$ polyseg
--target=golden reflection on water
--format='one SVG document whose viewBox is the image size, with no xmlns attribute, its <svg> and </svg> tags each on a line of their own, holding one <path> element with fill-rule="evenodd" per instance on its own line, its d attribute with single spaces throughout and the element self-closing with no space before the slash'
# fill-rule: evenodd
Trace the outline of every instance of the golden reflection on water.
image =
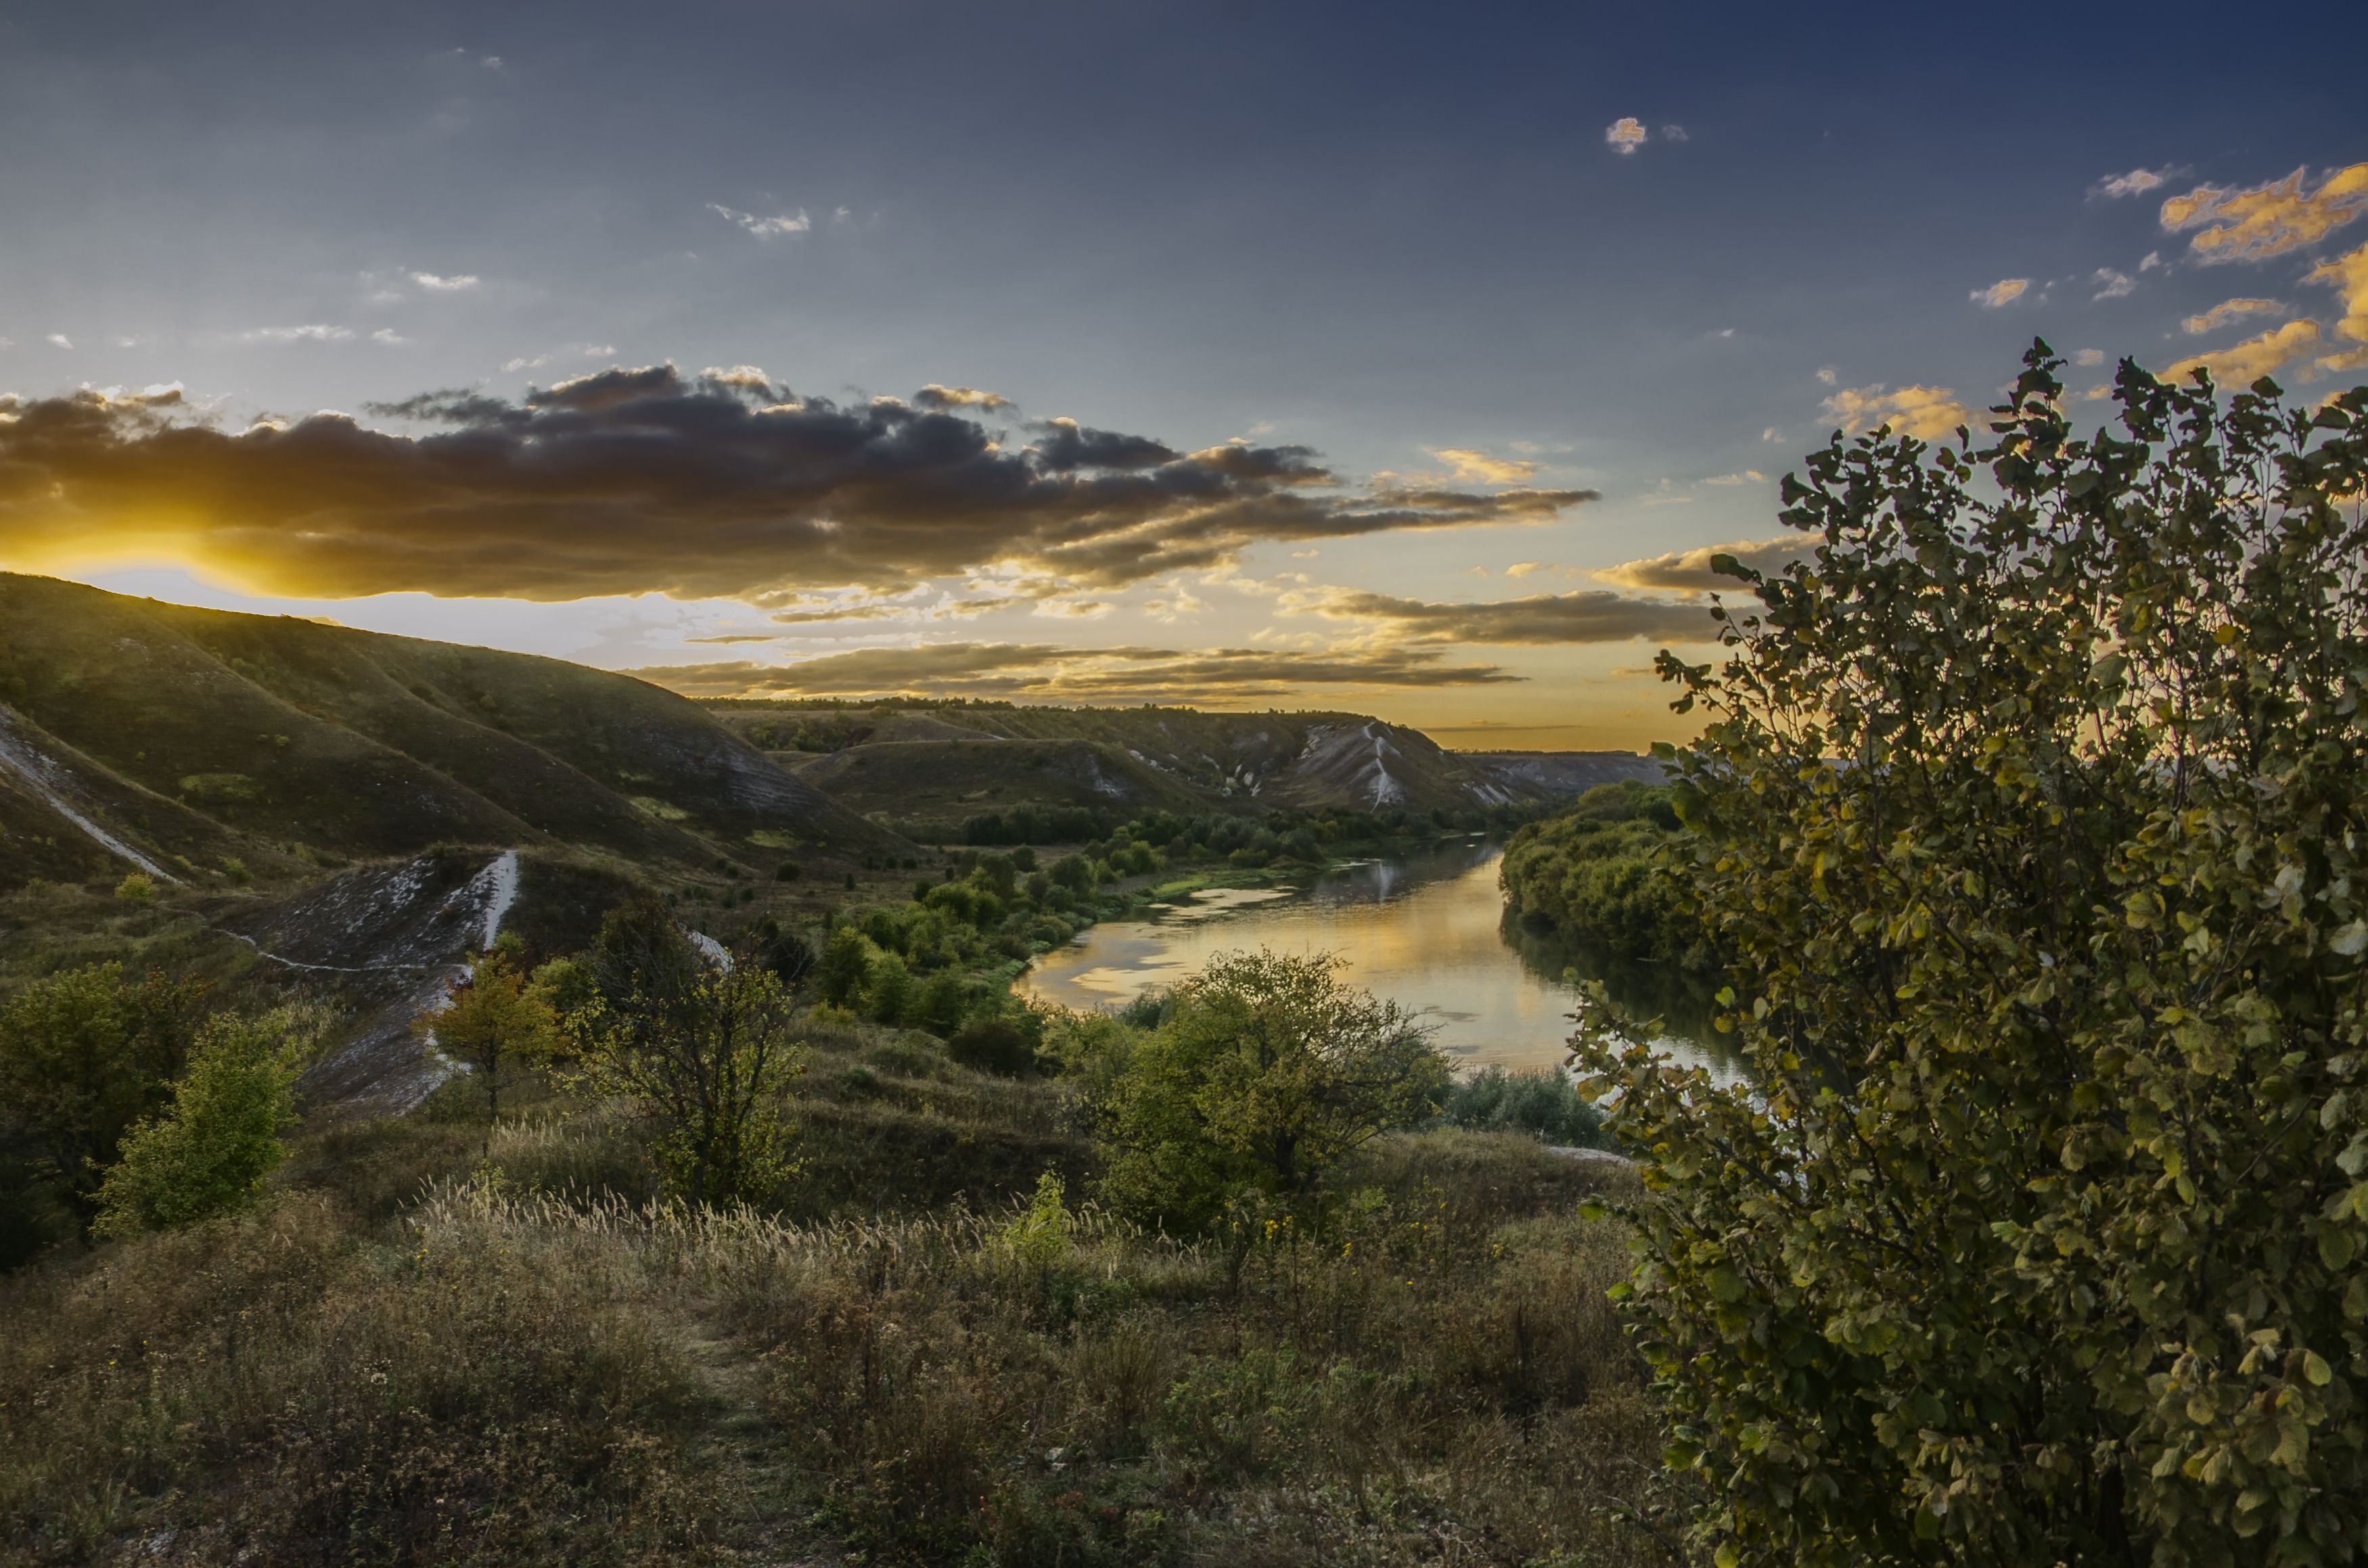
<svg viewBox="0 0 2368 1568">
<path fill-rule="evenodd" d="M 1400 1004 L 1435 1029 L 1436 1043 L 1469 1065 L 1553 1066 L 1565 1062 L 1577 987 L 1525 964 L 1499 935 L 1505 909 L 1497 880 L 1500 846 L 1477 840 L 1411 857 L 1343 869 L 1300 888 L 1211 890 L 1147 921 L 1110 921 L 1087 928 L 1074 943 L 1042 958 L 1016 988 L 1068 1007 L 1114 1007 L 1192 974 L 1219 951 L 1259 948 L 1301 954 L 1327 951 L 1343 960 L 1346 981 Z M 1669 1047 L 1679 1055 L 1697 1055 L 1686 1041 L 1672 1040 Z"/>
</svg>

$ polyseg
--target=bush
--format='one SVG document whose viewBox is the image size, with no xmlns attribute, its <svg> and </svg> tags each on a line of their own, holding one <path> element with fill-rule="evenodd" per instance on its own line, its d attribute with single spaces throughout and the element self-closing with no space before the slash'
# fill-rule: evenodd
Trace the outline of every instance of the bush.
<svg viewBox="0 0 2368 1568">
<path fill-rule="evenodd" d="M 180 1228 L 245 1206 L 261 1192 L 265 1179 L 285 1155 L 281 1134 L 294 1123 L 293 1080 L 313 1033 L 295 1015 L 285 1011 L 259 1018 L 217 1017 L 201 1033 L 183 1074 L 173 1085 L 170 1110 L 132 1129 L 122 1140 L 120 1161 L 108 1172 L 100 1189 L 97 1233 L 115 1236 Z"/>
<path fill-rule="evenodd" d="M 2288 411 L 2267 381 L 2223 405 L 2207 381 L 2174 389 L 2125 360 L 2117 378 L 2121 431 L 2076 436 L 2054 358 L 2039 344 L 1978 452 L 1880 434 L 1818 451 L 1782 489 L 1808 559 L 1771 577 L 1716 559 L 1759 602 L 1726 618 L 1725 665 L 1659 663 L 1709 722 L 1679 763 L 1691 909 L 1732 957 L 1717 1024 L 1748 1062 L 1748 1081 L 1724 1088 L 1591 1006 L 1578 1047 L 1655 1198 L 1630 1210 L 1641 1234 L 1632 1307 L 1679 1437 L 1671 1455 L 1714 1489 L 1695 1522 L 1721 1563 L 2357 1562 L 2368 1528 L 2368 597 L 2359 570 L 2368 554 L 2368 388 Z"/>
<path fill-rule="evenodd" d="M 115 897 L 129 902 L 142 903 L 153 903 L 157 896 L 158 889 L 155 881 L 146 873 L 136 871 L 126 875 L 114 889 Z"/>
<path fill-rule="evenodd" d="M 1590 1147 L 1601 1142 L 1601 1117 L 1567 1076 L 1557 1071 L 1513 1071 L 1493 1064 L 1448 1089 L 1441 1102 L 1441 1119 L 1449 1125 L 1477 1131 L 1520 1131 L 1555 1145 Z"/>
<path fill-rule="evenodd" d="M 1014 1077 L 1033 1072 L 1037 1064 L 1036 1039 L 1021 1022 L 1007 1015 L 973 1020 L 954 1032 L 946 1041 L 947 1053 L 953 1061 L 977 1070 Z"/>
<path fill-rule="evenodd" d="M 1190 1229 L 1205 1227 L 1245 1194 L 1302 1194 L 1341 1157 L 1382 1131 L 1428 1120 L 1450 1072 L 1425 1032 L 1395 1006 L 1339 984 L 1337 961 L 1326 954 L 1304 958 L 1261 952 L 1220 954 L 1172 993 L 1172 1010 L 1164 1025 L 1134 1044 L 1100 1116 L 1105 1193 L 1125 1210 Z"/>
</svg>

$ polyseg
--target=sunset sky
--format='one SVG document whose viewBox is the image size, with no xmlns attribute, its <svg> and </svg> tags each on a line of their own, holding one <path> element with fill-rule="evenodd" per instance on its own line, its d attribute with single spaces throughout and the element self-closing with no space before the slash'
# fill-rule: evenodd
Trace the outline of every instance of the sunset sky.
<svg viewBox="0 0 2368 1568">
<path fill-rule="evenodd" d="M 1838 427 L 1941 435 L 1994 397 L 2034 334 L 2074 359 L 2077 393 L 2102 386 L 2123 354 L 2161 373 L 2202 358 L 2230 382 L 2270 372 L 2306 400 L 2368 379 L 2368 31 L 2356 3 L 2283 9 L 2272 39 L 2230 6 L 2061 7 L 1992 17 L 1938 7 L 792 4 L 10 6 L 0 37 L 0 563 L 134 593 L 525 650 L 645 673 L 689 693 L 920 691 L 1039 701 L 1353 709 L 1419 726 L 1451 746 L 1628 747 L 1682 733 L 1648 671 L 1654 649 L 1699 634 L 1706 547 L 1748 541 L 1777 561 L 1776 480 Z"/>
</svg>

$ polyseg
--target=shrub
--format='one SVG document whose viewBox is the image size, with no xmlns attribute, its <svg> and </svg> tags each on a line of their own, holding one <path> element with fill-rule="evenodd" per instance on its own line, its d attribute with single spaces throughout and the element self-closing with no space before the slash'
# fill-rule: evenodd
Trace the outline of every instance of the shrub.
<svg viewBox="0 0 2368 1568">
<path fill-rule="evenodd" d="M 2039 344 L 1978 452 L 1882 433 L 1818 451 L 1782 489 L 1805 558 L 1770 577 L 1720 560 L 1759 603 L 1725 616 L 1726 664 L 1659 663 L 1709 722 L 1679 763 L 1692 910 L 1732 958 L 1716 1027 L 1736 1040 L 1750 1078 L 1724 1088 L 1591 1006 L 1579 1048 L 1648 1184 L 1631 1305 L 1679 1435 L 1671 1455 L 1714 1487 L 1696 1523 L 1720 1562 L 2356 1562 L 2368 1525 L 2368 597 L 2367 388 L 2291 411 L 2266 380 L 2224 405 L 2206 379 L 2175 389 L 2124 360 L 2117 380 L 2121 431 L 2076 436 L 2054 358 Z"/>
<path fill-rule="evenodd" d="M 951 1059 L 973 1069 L 1010 1076 L 1021 1076 L 1036 1068 L 1036 1040 L 1019 1021 L 1006 1015 L 973 1020 L 947 1039 L 946 1051 Z"/>
<path fill-rule="evenodd" d="M 115 887 L 114 893 L 117 898 L 130 902 L 142 903 L 154 903 L 159 889 L 154 880 L 146 873 L 135 871 L 125 876 Z"/>
<path fill-rule="evenodd" d="M 1601 1142 L 1601 1118 L 1567 1075 L 1556 1071 L 1510 1071 L 1499 1065 L 1492 1065 L 1448 1088 L 1441 1101 L 1441 1119 L 1450 1125 L 1478 1131 L 1520 1131 L 1562 1146 L 1594 1146 Z"/>
<path fill-rule="evenodd" d="M 201 1033 L 181 1077 L 172 1085 L 172 1103 L 166 1114 L 132 1128 L 122 1140 L 120 1161 L 107 1173 L 99 1193 L 98 1234 L 123 1236 L 144 1231 L 175 1230 L 242 1207 L 261 1192 L 265 1179 L 285 1155 L 281 1134 L 294 1123 L 293 1081 L 311 1032 L 295 1014 L 284 1011 L 259 1018 L 217 1017 Z"/>
<path fill-rule="evenodd" d="M 1172 993 L 1172 1010 L 1165 1024 L 1135 1044 L 1101 1116 L 1106 1193 L 1125 1210 L 1190 1228 L 1205 1227 L 1242 1193 L 1289 1195 L 1304 1191 L 1337 1160 L 1380 1131 L 1429 1119 L 1449 1076 L 1445 1061 L 1398 1006 L 1338 983 L 1337 960 L 1259 952 L 1222 953 Z"/>
</svg>

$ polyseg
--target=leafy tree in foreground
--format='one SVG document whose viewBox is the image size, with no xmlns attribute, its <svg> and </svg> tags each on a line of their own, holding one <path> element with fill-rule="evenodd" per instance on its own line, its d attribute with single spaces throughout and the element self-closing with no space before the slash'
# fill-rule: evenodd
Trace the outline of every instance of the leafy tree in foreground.
<svg viewBox="0 0 2368 1568">
<path fill-rule="evenodd" d="M 2266 381 L 2228 401 L 2121 366 L 2119 429 L 2078 438 L 2046 346 L 2035 345 L 1987 449 L 1967 453 L 1881 434 L 1818 452 L 1782 493 L 1811 558 L 1755 584 L 1758 610 L 1729 621 L 1724 667 L 1661 663 L 1710 722 L 1680 761 L 1693 897 L 1733 964 L 1719 1026 L 1740 1040 L 1753 1080 L 1730 1089 L 1661 1062 L 1599 1002 L 1576 1043 L 1646 1178 L 1631 1308 L 1662 1381 L 1680 1462 L 1698 1470 L 1713 1496 L 1699 1522 L 1720 1563 L 2339 1563 L 2368 1554 L 2368 712 L 2367 392 L 2294 411 Z"/>
<path fill-rule="evenodd" d="M 1339 983 L 1337 960 L 1325 954 L 1304 958 L 1264 951 L 1223 953 L 1173 991 L 1167 1021 L 1134 1045 L 1104 1108 L 1105 1189 L 1125 1208 L 1196 1228 L 1215 1219 L 1228 1199 L 1247 1192 L 1296 1195 L 1346 1153 L 1382 1131 L 1417 1124 L 1433 1115 L 1450 1076 L 1447 1065 L 1424 1031 L 1395 1006 Z"/>
<path fill-rule="evenodd" d="M 130 1126 L 163 1104 L 168 1081 L 182 1070 L 196 1028 L 204 988 L 199 983 L 152 974 L 143 983 L 127 980 L 120 964 L 105 962 L 30 982 L 0 1005 L 0 1123 L 40 1155 L 57 1181 L 86 1206 Z"/>
<path fill-rule="evenodd" d="M 285 1154 L 281 1135 L 295 1121 L 293 1082 L 312 1037 L 308 1021 L 285 1010 L 259 1018 L 217 1017 L 200 1034 L 165 1113 L 131 1129 L 122 1140 L 120 1161 L 108 1171 L 99 1193 L 98 1233 L 115 1235 L 182 1228 L 250 1202 Z"/>
<path fill-rule="evenodd" d="M 660 1125 L 655 1151 L 672 1187 L 694 1204 L 726 1204 L 762 1197 L 793 1169 L 792 1130 L 780 1115 L 780 1096 L 803 1070 L 803 1050 L 794 1037 L 795 999 L 777 973 L 743 953 L 738 961 L 716 961 L 700 953 L 655 901 L 643 900 L 612 911 L 589 960 L 598 993 L 564 1021 L 577 1051 L 577 1083 L 593 1092 L 632 1099 Z"/>
</svg>

